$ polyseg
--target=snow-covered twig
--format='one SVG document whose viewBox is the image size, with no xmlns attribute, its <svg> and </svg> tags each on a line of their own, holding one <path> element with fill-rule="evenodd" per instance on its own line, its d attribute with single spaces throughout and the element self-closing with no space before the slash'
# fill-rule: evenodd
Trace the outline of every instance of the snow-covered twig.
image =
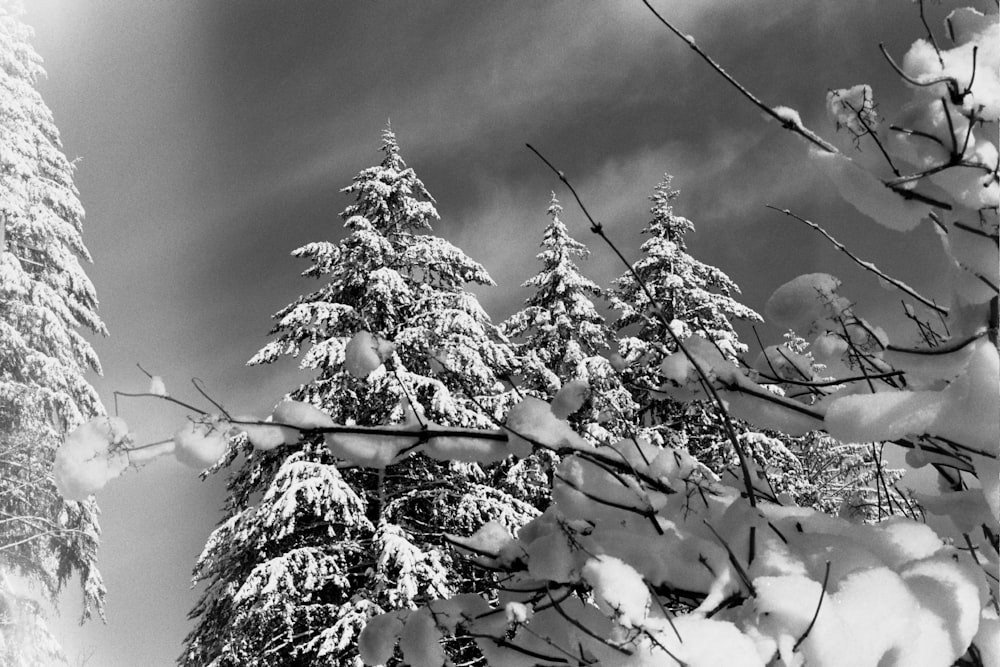
<svg viewBox="0 0 1000 667">
<path fill-rule="evenodd" d="M 790 122 L 788 118 L 763 102 L 731 75 L 718 63 L 695 43 L 693 38 L 683 33 L 656 11 L 647 0 L 641 0 L 663 25 L 681 39 L 719 74 L 745 97 L 767 115 L 775 119 L 785 128 L 801 136 L 825 152 L 832 153 L 840 152 L 834 146 L 806 127 L 800 122 Z"/>
</svg>

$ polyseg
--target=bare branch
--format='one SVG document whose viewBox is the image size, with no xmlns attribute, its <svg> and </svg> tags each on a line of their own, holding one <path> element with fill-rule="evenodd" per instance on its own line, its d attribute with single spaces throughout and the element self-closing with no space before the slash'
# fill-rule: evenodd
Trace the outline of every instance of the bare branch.
<svg viewBox="0 0 1000 667">
<path fill-rule="evenodd" d="M 779 122 L 785 128 L 801 136 L 825 152 L 832 153 L 840 152 L 834 146 L 809 129 L 799 123 L 794 123 L 789 121 L 763 102 L 732 76 L 718 63 L 695 43 L 694 39 L 683 33 L 656 11 L 647 0 L 641 0 L 664 26 L 681 39 L 718 73 L 752 103 L 766 114 Z"/>
<path fill-rule="evenodd" d="M 859 258 L 844 245 L 827 232 L 819 225 L 793 213 L 788 209 L 780 209 L 770 205 L 766 207 L 784 214 L 809 226 L 819 232 L 839 250 L 844 253 L 860 266 L 876 275 L 922 303 L 928 307 L 945 315 L 949 312 L 947 308 L 938 305 L 932 300 L 921 295 L 905 283 L 890 276 L 880 269 L 872 262 Z"/>
</svg>

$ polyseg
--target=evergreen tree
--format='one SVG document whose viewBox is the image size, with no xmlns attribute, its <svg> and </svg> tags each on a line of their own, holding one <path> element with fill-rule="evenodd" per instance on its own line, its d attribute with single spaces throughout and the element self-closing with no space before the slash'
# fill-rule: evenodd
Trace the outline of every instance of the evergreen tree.
<svg viewBox="0 0 1000 667">
<path fill-rule="evenodd" d="M 621 313 L 616 325 L 619 330 L 628 329 L 635 332 L 619 339 L 620 354 L 630 364 L 624 375 L 642 409 L 642 419 L 654 425 L 646 434 L 656 441 L 671 440 L 673 444 L 686 445 L 696 452 L 709 447 L 722 433 L 713 409 L 698 404 L 679 405 L 655 390 L 660 386 L 658 368 L 666 353 L 675 351 L 664 321 L 668 322 L 680 339 L 696 334 L 712 342 L 726 355 L 733 358 L 747 349 L 740 341 L 732 325 L 732 320 L 761 321 L 759 314 L 732 298 L 740 289 L 723 271 L 698 261 L 687 252 L 685 236 L 695 228 L 688 219 L 674 213 L 673 204 L 680 192 L 671 188 L 672 177 L 666 174 L 650 198 L 652 219 L 642 232 L 650 237 L 640 246 L 644 255 L 631 266 L 641 285 L 629 271 L 616 280 L 612 303 Z M 650 292 L 663 317 L 654 313 L 643 286 Z M 704 462 L 715 470 L 719 468 L 708 459 Z"/>
<path fill-rule="evenodd" d="M 294 446 L 250 454 L 230 479 L 225 520 L 210 538 L 196 567 L 195 578 L 209 584 L 191 616 L 197 621 L 180 662 L 189 665 L 357 665 L 357 635 L 372 614 L 413 606 L 425 598 L 485 588 L 485 578 L 444 547 L 443 533 L 469 534 L 488 520 L 499 520 L 514 531 L 537 511 L 508 492 L 524 486 L 502 469 L 439 463 L 418 454 L 378 471 L 347 467 L 319 439 Z M 356 199 L 342 214 L 349 233 L 341 243 L 313 242 L 292 253 L 313 262 L 305 275 L 323 279 L 325 284 L 277 313 L 276 337 L 249 362 L 261 365 L 304 350 L 300 366 L 317 371 L 316 378 L 290 395 L 322 409 L 340 424 L 375 425 L 417 420 L 450 426 L 490 428 L 513 401 L 503 382 L 515 364 L 511 348 L 465 285 L 493 285 L 485 269 L 447 241 L 429 234 L 431 221 L 438 218 L 431 196 L 402 158 L 393 131 L 384 130 L 381 165 L 362 170 L 344 191 Z M 354 377 L 345 366 L 346 345 L 360 329 L 395 345 L 384 365 L 363 378 Z M 449 654 L 472 660 L 471 641 L 449 645 Z M 229 461 L 242 447 L 235 443 Z"/>
<path fill-rule="evenodd" d="M 545 230 L 538 259 L 542 264 L 541 271 L 522 285 L 536 290 L 525 302 L 525 307 L 506 320 L 501 327 L 510 337 L 520 339 L 517 346 L 523 389 L 549 399 L 566 383 L 576 380 L 586 381 L 590 388 L 590 398 L 570 420 L 585 434 L 600 442 L 611 442 L 629 434 L 630 418 L 635 406 L 629 393 L 622 385 L 618 374 L 604 355 L 609 351 L 612 332 L 595 306 L 593 298 L 604 298 L 603 290 L 580 272 L 573 258 L 585 259 L 590 253 L 583 244 L 572 238 L 559 216 L 562 208 L 553 192 L 548 211 L 551 220 Z"/>
<path fill-rule="evenodd" d="M 64 433 L 103 411 L 99 398 L 84 376 L 89 371 L 101 372 L 98 357 L 79 330 L 107 333 L 98 315 L 95 290 L 80 263 L 91 259 L 81 237 L 83 212 L 73 180 L 73 167 L 62 152 L 59 134 L 49 110 L 34 86 L 42 71 L 41 60 L 31 45 L 32 30 L 20 20 L 23 10 L 18 2 L 0 2 L 0 580 L 20 580 L 53 601 L 73 573 L 79 573 L 84 594 L 84 619 L 95 610 L 103 616 L 104 585 L 95 564 L 99 533 L 95 502 L 63 501 L 52 479 L 53 458 Z M 7 664 L 55 664 L 58 652 L 44 628 L 39 606 L 5 584 L 0 591 L 0 613 L 7 622 L 0 623 L 0 638 Z"/>
</svg>

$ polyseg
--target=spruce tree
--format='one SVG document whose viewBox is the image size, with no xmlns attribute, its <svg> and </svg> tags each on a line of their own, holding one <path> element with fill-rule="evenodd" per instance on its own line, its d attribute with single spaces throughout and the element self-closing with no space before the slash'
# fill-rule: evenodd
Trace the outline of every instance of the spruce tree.
<svg viewBox="0 0 1000 667">
<path fill-rule="evenodd" d="M 225 519 L 210 538 L 197 565 L 195 579 L 208 585 L 192 616 L 196 621 L 180 663 L 188 665 L 358 665 L 356 638 L 369 617 L 382 611 L 412 607 L 423 599 L 483 589 L 486 580 L 444 546 L 443 533 L 469 534 L 491 519 L 516 529 L 537 511 L 503 489 L 518 489 L 502 469 L 441 463 L 417 454 L 378 471 L 348 467 L 320 441 L 307 441 L 262 453 L 234 443 L 230 461 L 241 448 L 249 454 L 230 479 Z M 493 285 L 485 269 L 447 241 L 430 234 L 430 222 L 438 218 L 432 197 L 402 158 L 393 131 L 384 130 L 381 164 L 361 171 L 344 191 L 356 199 L 342 214 L 349 235 L 340 242 L 313 242 L 292 253 L 313 263 L 303 274 L 323 280 L 322 286 L 276 313 L 275 337 L 249 363 L 264 364 L 304 352 L 299 365 L 316 372 L 316 377 L 290 394 L 323 410 L 339 424 L 375 425 L 417 420 L 450 426 L 488 428 L 503 415 L 513 399 L 502 381 L 514 368 L 512 349 L 465 285 Z M 384 365 L 363 378 L 354 378 L 345 366 L 345 348 L 361 329 L 395 346 Z M 448 645 L 449 654 L 467 661 L 475 658 L 471 641 Z"/>
<path fill-rule="evenodd" d="M 570 235 L 566 226 L 559 218 L 562 208 L 553 192 L 547 212 L 551 220 L 545 230 L 538 259 L 543 268 L 521 286 L 535 288 L 535 292 L 526 300 L 525 307 L 506 320 L 501 327 L 517 344 L 522 389 L 545 398 L 552 398 L 564 384 L 576 380 L 588 382 L 591 396 L 570 419 L 582 432 L 600 442 L 608 443 L 630 434 L 630 419 L 635 406 L 629 393 L 621 384 L 620 377 L 607 358 L 613 334 L 592 300 L 605 298 L 604 291 L 595 283 L 581 273 L 573 258 L 584 259 L 590 255 L 588 249 Z"/>
<path fill-rule="evenodd" d="M 664 322 L 669 323 L 680 339 L 696 334 L 714 343 L 727 356 L 734 358 L 747 350 L 732 326 L 732 320 L 761 321 L 760 315 L 731 296 L 740 292 L 738 286 L 720 269 L 700 262 L 688 253 L 684 237 L 695 229 L 690 220 L 674 213 L 673 205 L 680 192 L 671 188 L 672 176 L 666 175 L 650 196 L 652 218 L 642 232 L 650 237 L 641 246 L 643 255 L 616 281 L 611 303 L 621 313 L 615 327 L 632 332 L 619 340 L 620 353 L 629 364 L 624 375 L 641 407 L 642 420 L 654 426 L 646 432 L 655 441 L 669 440 L 676 445 L 687 445 L 696 452 L 710 447 L 720 438 L 721 428 L 713 410 L 699 404 L 679 405 L 656 390 L 662 384 L 658 376 L 658 368 L 666 353 L 675 351 Z M 655 313 L 645 290 L 651 294 L 660 313 Z M 702 461 L 717 469 L 709 459 Z"/>
<path fill-rule="evenodd" d="M 39 606 L 7 582 L 22 581 L 52 601 L 73 574 L 79 573 L 84 595 L 83 618 L 96 611 L 103 616 L 104 588 L 95 560 L 99 537 L 98 510 L 92 499 L 80 503 L 61 499 L 52 478 L 53 459 L 64 433 L 103 411 L 98 395 L 85 377 L 87 371 L 101 372 L 97 355 L 80 330 L 107 333 L 99 317 L 94 287 L 80 264 L 91 259 L 81 236 L 84 212 L 73 182 L 73 166 L 65 157 L 52 115 L 34 85 L 44 73 L 40 58 L 31 45 L 32 30 L 20 20 L 23 10 L 17 2 L 0 2 L 0 582 L 0 638 L 5 664 L 58 664 L 60 652 L 45 629 Z"/>
</svg>

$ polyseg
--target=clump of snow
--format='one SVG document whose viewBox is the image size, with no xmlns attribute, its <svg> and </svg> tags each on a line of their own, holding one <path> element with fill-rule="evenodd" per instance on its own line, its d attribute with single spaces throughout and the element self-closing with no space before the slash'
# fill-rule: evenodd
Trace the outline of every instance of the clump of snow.
<svg viewBox="0 0 1000 667">
<path fill-rule="evenodd" d="M 81 501 L 102 488 L 112 479 L 120 475 L 130 463 L 124 448 L 129 439 L 127 424 L 121 418 L 101 416 L 93 418 L 68 434 L 56 454 L 53 472 L 56 486 L 60 494 L 68 500 Z"/>
<path fill-rule="evenodd" d="M 168 396 L 165 386 L 165 384 L 161 376 L 152 376 L 150 380 L 150 385 L 148 393 L 160 396 Z"/>
<path fill-rule="evenodd" d="M 784 125 L 797 128 L 804 128 L 799 112 L 796 110 L 786 106 L 776 106 L 772 108 L 772 110 L 782 122 Z"/>
<path fill-rule="evenodd" d="M 1000 665 L 1000 621 L 992 608 L 986 607 L 983 612 L 977 634 L 973 641 L 979 650 L 983 665 Z"/>
<path fill-rule="evenodd" d="M 986 171 L 981 167 L 955 166 L 936 173 L 929 176 L 930 181 L 944 190 L 958 203 L 973 210 L 998 206 L 1000 202 L 1000 185 L 991 173 Z M 997 165 L 998 153 L 995 143 L 983 138 L 978 138 L 964 156 L 966 160 L 988 167 Z"/>
<path fill-rule="evenodd" d="M 474 436 L 467 437 L 457 436 L 442 436 L 430 438 L 421 450 L 426 455 L 436 460 L 491 464 L 504 460 L 511 453 L 506 442 Z M 502 431 L 488 431 L 483 434 L 487 433 L 497 435 Z"/>
<path fill-rule="evenodd" d="M 280 427 L 260 422 L 256 417 L 247 415 L 234 416 L 233 423 L 234 429 L 245 433 L 249 442 L 256 451 L 268 451 L 285 444 L 285 435 Z M 265 421 L 271 421 L 270 417 Z"/>
<path fill-rule="evenodd" d="M 449 541 L 467 549 L 471 552 L 478 555 L 488 555 L 495 558 L 505 549 L 515 543 L 508 529 L 497 521 L 489 521 L 481 526 L 476 532 L 467 537 L 448 535 Z"/>
<path fill-rule="evenodd" d="M 599 555 L 587 560 L 582 569 L 581 576 L 592 588 L 599 604 L 603 609 L 612 611 L 619 622 L 626 627 L 640 627 L 646 618 L 650 601 L 650 593 L 641 575 L 631 566 L 617 558 L 606 555 Z"/>
<path fill-rule="evenodd" d="M 890 189 L 881 181 L 842 153 L 831 153 L 812 148 L 809 153 L 813 162 L 833 183 L 843 198 L 863 214 L 887 228 L 899 231 L 908 231 L 914 229 L 931 211 L 929 206 L 918 201 L 906 199 L 898 193 Z"/>
<path fill-rule="evenodd" d="M 1000 415 L 996 410 L 1000 397 L 997 349 L 988 341 L 980 340 L 972 344 L 966 372 L 942 390 L 902 391 L 885 391 L 870 395 L 845 396 L 831 401 L 824 420 L 829 434 L 844 442 L 864 442 L 890 440 L 909 435 L 927 434 L 940 436 L 995 456 L 1000 448 Z"/>
<path fill-rule="evenodd" d="M 943 68 L 938 58 L 938 52 L 928 41 L 921 39 L 916 41 L 904 57 L 902 67 L 909 77 L 924 83 L 935 81 L 946 77 L 954 80 L 960 92 L 971 88 L 971 93 L 963 102 L 963 108 L 969 110 L 983 106 L 979 114 L 988 121 L 1000 121 L 1000 46 L 1000 25 L 994 15 L 980 19 L 968 9 L 948 16 L 952 22 L 952 28 L 958 28 L 957 46 L 948 50 L 941 50 L 940 56 L 944 63 Z M 948 96 L 943 82 L 932 86 L 919 88 L 916 93 L 925 98 L 934 99 Z M 975 62 L 972 56 L 976 50 Z"/>
<path fill-rule="evenodd" d="M 412 667 L 443 667 L 446 657 L 441 643 L 442 637 L 441 631 L 437 626 L 428 609 L 424 608 L 408 616 L 399 640 L 399 645 L 406 663 Z"/>
<path fill-rule="evenodd" d="M 872 127 L 877 123 L 877 117 L 874 111 L 874 104 L 872 90 L 868 84 L 859 84 L 849 88 L 832 90 L 827 93 L 827 111 L 831 118 L 835 120 L 838 128 L 846 128 L 853 134 L 858 136 L 867 133 L 865 126 Z"/>
<path fill-rule="evenodd" d="M 551 403 L 551 412 L 559 419 L 566 419 L 571 415 L 579 410 L 590 395 L 590 388 L 587 382 L 583 380 L 574 380 L 564 384 L 556 394 Z"/>
<path fill-rule="evenodd" d="M 772 345 L 765 348 L 758 356 L 753 365 L 754 369 L 770 378 L 777 379 L 788 379 L 798 381 L 807 381 L 813 379 L 811 359 L 792 350 L 786 345 Z"/>
<path fill-rule="evenodd" d="M 836 322 L 851 305 L 847 300 L 838 295 L 837 291 L 841 284 L 840 280 L 826 273 L 813 273 L 799 276 L 778 287 L 765 304 L 765 315 L 774 325 L 793 330 L 800 335 L 807 336 L 831 328 L 836 328 Z"/>
<path fill-rule="evenodd" d="M 292 400 L 285 400 L 277 405 L 270 419 L 280 426 L 286 444 L 293 444 L 298 442 L 302 431 L 334 426 L 333 420 L 323 411 L 310 404 Z"/>
<path fill-rule="evenodd" d="M 359 330 L 346 345 L 344 367 L 351 376 L 361 379 L 367 378 L 370 373 L 382 365 L 391 355 L 394 349 L 393 343 L 375 336 L 365 330 Z"/>
<path fill-rule="evenodd" d="M 181 429 L 174 434 L 173 439 L 175 444 L 174 455 L 182 464 L 199 469 L 204 469 L 216 463 L 225 453 L 228 446 L 228 439 L 227 432 L 232 426 L 217 415 L 212 415 L 197 421 L 191 420 Z"/>
<path fill-rule="evenodd" d="M 359 656 L 366 665 L 385 665 L 392 658 L 397 640 L 403 631 L 404 621 L 409 614 L 410 610 L 404 610 L 379 615 L 369 620 L 360 634 L 358 641 Z"/>
<path fill-rule="evenodd" d="M 413 436 L 391 435 L 387 433 L 380 433 L 378 428 L 372 428 L 363 433 L 328 433 L 324 436 L 328 448 L 333 455 L 361 466 L 376 468 L 384 468 L 394 462 L 402 450 L 417 443 L 419 424 L 406 424 L 404 425 L 394 425 L 381 430 L 396 429 L 415 431 Z"/>
<path fill-rule="evenodd" d="M 534 609 L 529 605 L 518 602 L 508 602 L 505 606 L 505 613 L 508 623 L 526 623 L 531 617 Z"/>
<path fill-rule="evenodd" d="M 510 409 L 506 418 L 505 426 L 510 435 L 508 447 L 511 453 L 520 458 L 529 455 L 536 444 L 551 449 L 571 448 L 578 449 L 592 449 L 591 445 L 577 434 L 564 420 L 560 419 L 553 413 L 549 404 L 537 398 L 527 397 Z"/>
</svg>

